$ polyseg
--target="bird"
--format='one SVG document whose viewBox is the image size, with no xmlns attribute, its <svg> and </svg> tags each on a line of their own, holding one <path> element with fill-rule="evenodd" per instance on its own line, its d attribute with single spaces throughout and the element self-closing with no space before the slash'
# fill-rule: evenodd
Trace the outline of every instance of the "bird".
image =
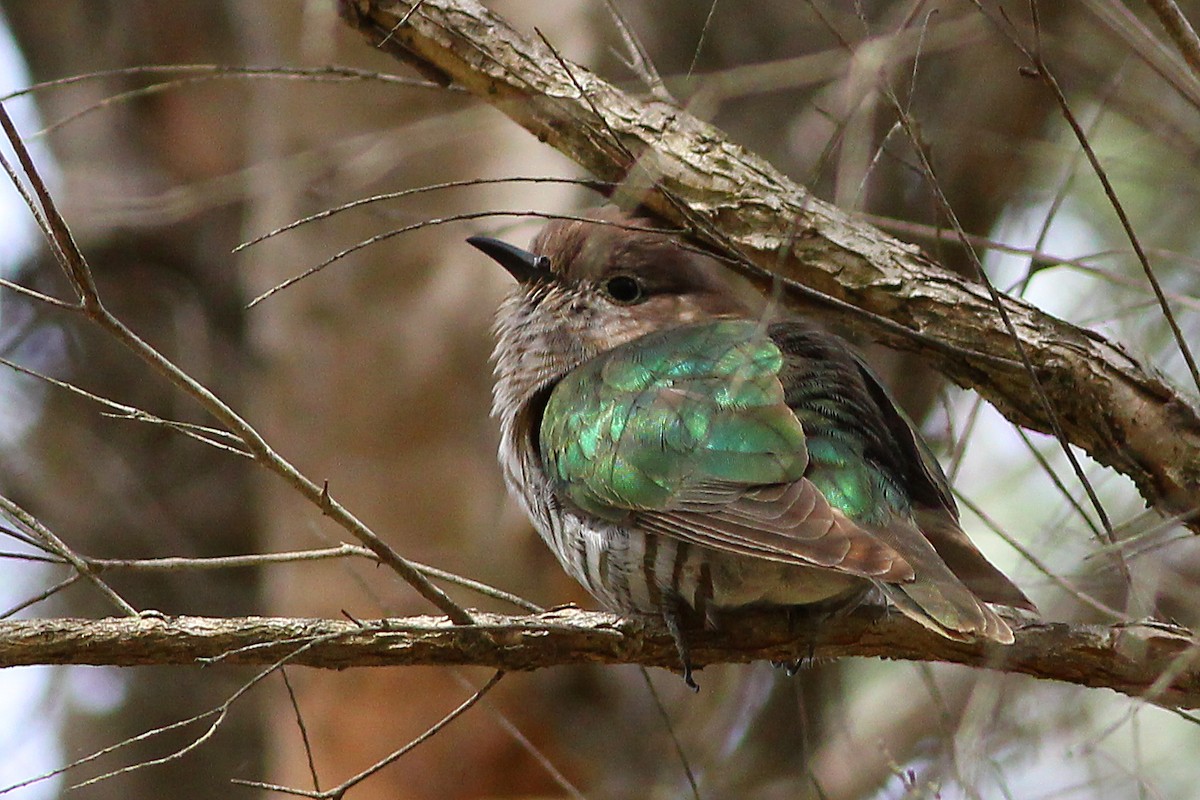
<svg viewBox="0 0 1200 800">
<path fill-rule="evenodd" d="M 718 627 L 724 614 L 747 608 L 847 610 L 877 596 L 904 615 L 947 639 L 1011 644 L 1014 630 L 991 605 L 1037 611 L 1026 595 L 984 557 L 963 531 L 947 479 L 928 445 L 870 368 L 846 341 L 799 317 L 766 316 L 731 285 L 729 269 L 720 259 L 641 214 L 606 206 L 583 216 L 552 221 L 536 235 L 528 250 L 482 235 L 466 241 L 506 269 L 517 282 L 501 304 L 495 322 L 493 413 L 500 427 L 499 459 L 507 486 L 563 567 L 603 605 L 618 614 L 661 617 L 678 648 L 684 680 L 695 690 L 687 633 L 696 623 Z"/>
</svg>

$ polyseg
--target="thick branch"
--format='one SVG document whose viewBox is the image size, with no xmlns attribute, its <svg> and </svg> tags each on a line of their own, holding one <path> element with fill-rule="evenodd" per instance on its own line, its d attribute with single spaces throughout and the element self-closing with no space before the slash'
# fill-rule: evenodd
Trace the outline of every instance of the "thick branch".
<svg viewBox="0 0 1200 800">
<path fill-rule="evenodd" d="M 400 25 L 412 3 L 383 0 L 340 0 L 343 16 L 375 45 L 447 84 L 455 83 L 480 96 L 603 180 L 626 183 L 649 209 L 743 260 L 762 275 L 772 274 L 870 313 L 850 321 L 893 346 L 918 351 L 955 382 L 975 389 L 1013 422 L 1045 433 L 1052 426 L 985 287 L 941 268 L 913 248 L 815 198 L 764 161 L 728 141 L 722 133 L 663 100 L 631 97 L 578 66 L 569 65 L 541 41 L 522 35 L 473 0 L 426 0 Z M 1200 505 L 1200 415 L 1179 393 L 1114 342 L 1046 314 L 1020 300 L 1004 298 L 1005 307 L 1070 440 L 1099 461 L 1131 477 L 1148 503 L 1169 514 L 1193 514 Z M 816 306 L 810 312 L 846 315 L 845 309 Z"/>
<path fill-rule="evenodd" d="M 359 623 L 326 619 L 169 617 L 0 621 L 0 666 L 75 664 L 127 666 L 208 663 L 269 665 L 291 655 L 286 663 L 323 668 L 410 665 L 469 665 L 516 671 L 579 663 L 633 663 L 674 669 L 679 664 L 675 646 L 665 631 L 608 614 L 565 609 L 534 616 L 509 616 L 473 612 L 477 626 L 452 625 L 445 617 L 415 617 Z M 1200 707 L 1200 647 L 1190 631 L 1157 623 L 1106 627 L 1040 623 L 1018 626 L 1015 645 L 953 642 L 933 634 L 899 614 L 879 619 L 876 610 L 863 608 L 809 633 L 797 634 L 782 614 L 755 614 L 725 620 L 720 631 L 692 632 L 692 659 L 697 666 L 717 663 L 799 659 L 811 653 L 820 659 L 853 656 L 958 663 L 1113 690 L 1169 707 Z"/>
</svg>

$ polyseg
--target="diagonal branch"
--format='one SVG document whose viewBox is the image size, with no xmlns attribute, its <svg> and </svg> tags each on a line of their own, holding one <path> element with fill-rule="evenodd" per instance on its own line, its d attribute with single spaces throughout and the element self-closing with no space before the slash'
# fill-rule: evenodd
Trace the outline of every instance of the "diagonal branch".
<svg viewBox="0 0 1200 800">
<path fill-rule="evenodd" d="M 415 617 L 365 622 L 319 619 L 170 617 L 15 620 L 0 622 L 0 667 L 35 664 L 152 665 L 211 663 L 269 665 L 292 653 L 289 664 L 336 669 L 367 666 L 426 665 L 484 666 L 507 671 L 586 663 L 629 663 L 674 669 L 678 662 L 676 647 L 665 629 L 609 614 L 568 608 L 536 615 L 510 616 L 472 611 L 476 625 L 456 626 L 443 617 Z M 1074 626 L 1062 623 L 1028 623 L 1016 626 L 1016 644 L 1007 646 L 949 641 L 898 614 L 879 618 L 878 609 L 865 607 L 800 636 L 784 614 L 745 614 L 725 620 L 720 630 L 690 632 L 692 661 L 698 665 L 856 656 L 957 663 L 1116 691 L 1166 707 L 1200 708 L 1200 644 L 1188 630 L 1160 623 L 1129 623 L 1110 626 Z"/>
<path fill-rule="evenodd" d="M 417 67 L 424 74 L 475 93 L 603 180 L 640 187 L 637 199 L 664 219 L 687 228 L 764 284 L 775 280 L 806 313 L 837 316 L 893 346 L 918 352 L 956 383 L 975 389 L 1013 422 L 1045 433 L 1052 423 L 1033 390 L 1029 374 L 1018 361 L 1011 336 L 983 286 L 940 267 L 920 251 L 812 196 L 769 164 L 727 140 L 721 132 L 665 101 L 632 97 L 576 65 L 568 64 L 536 37 L 524 36 L 474 0 L 426 0 L 404 25 L 397 25 L 412 4 L 387 0 L 339 0 L 343 17 L 380 49 Z M 1151 368 L 1142 365 L 1117 343 L 1053 317 L 1020 300 L 1005 296 L 1002 303 L 1041 383 L 1045 386 L 1069 441 L 1100 462 L 1130 476 L 1147 502 L 1165 514 L 1193 515 L 1200 506 L 1200 420 L 1195 407 Z"/>
</svg>

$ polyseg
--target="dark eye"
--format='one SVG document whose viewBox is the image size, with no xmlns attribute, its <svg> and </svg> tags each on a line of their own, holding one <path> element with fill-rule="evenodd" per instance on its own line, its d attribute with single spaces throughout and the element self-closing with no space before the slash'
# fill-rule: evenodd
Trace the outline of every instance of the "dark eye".
<svg viewBox="0 0 1200 800">
<path fill-rule="evenodd" d="M 607 280 L 603 286 L 604 292 L 615 302 L 625 304 L 632 304 L 644 299 L 644 290 L 642 285 L 637 279 L 627 275 L 618 275 Z"/>
</svg>

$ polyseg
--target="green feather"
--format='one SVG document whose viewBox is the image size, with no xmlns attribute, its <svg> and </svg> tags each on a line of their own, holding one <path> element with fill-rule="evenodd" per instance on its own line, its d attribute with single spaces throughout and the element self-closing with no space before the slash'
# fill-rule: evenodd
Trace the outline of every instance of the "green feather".
<svg viewBox="0 0 1200 800">
<path fill-rule="evenodd" d="M 631 510 L 662 510 L 672 508 L 693 488 L 719 481 L 748 485 L 788 482 L 802 478 L 808 460 L 803 429 L 786 403 L 778 376 L 784 361 L 777 346 L 754 321 L 721 321 L 656 332 L 600 355 L 568 374 L 551 392 L 540 427 L 540 452 L 548 474 L 577 507 L 601 517 L 618 520 Z"/>
</svg>

